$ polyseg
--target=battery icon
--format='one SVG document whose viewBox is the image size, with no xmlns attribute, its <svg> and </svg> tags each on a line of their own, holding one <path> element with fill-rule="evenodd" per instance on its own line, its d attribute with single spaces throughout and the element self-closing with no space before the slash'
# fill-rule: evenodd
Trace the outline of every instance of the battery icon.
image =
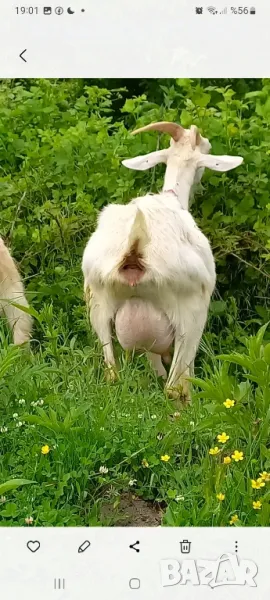
<svg viewBox="0 0 270 600">
<path fill-rule="evenodd" d="M 250 10 L 250 14 L 251 14 L 255 15 L 256 13 L 256 8 L 255 7 L 251 7 Z"/>
</svg>

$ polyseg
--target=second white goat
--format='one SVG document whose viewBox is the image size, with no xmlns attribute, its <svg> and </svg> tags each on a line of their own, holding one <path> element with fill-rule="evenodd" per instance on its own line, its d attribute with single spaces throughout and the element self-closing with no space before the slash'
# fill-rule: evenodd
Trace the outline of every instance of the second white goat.
<svg viewBox="0 0 270 600">
<path fill-rule="evenodd" d="M 24 288 L 20 275 L 13 259 L 8 249 L 0 237 L 0 313 L 5 316 L 12 331 L 14 344 L 19 345 L 29 341 L 31 337 L 32 322 L 32 318 L 28 313 L 23 311 L 18 307 L 28 308 L 28 303 L 25 297 Z"/>
</svg>

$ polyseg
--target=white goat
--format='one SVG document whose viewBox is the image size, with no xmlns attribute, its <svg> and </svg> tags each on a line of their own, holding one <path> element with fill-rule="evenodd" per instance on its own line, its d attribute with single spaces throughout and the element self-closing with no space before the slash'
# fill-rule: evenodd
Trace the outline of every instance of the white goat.
<svg viewBox="0 0 270 600">
<path fill-rule="evenodd" d="M 16 266 L 9 251 L 0 237 L 0 313 L 6 317 L 9 325 L 13 333 L 13 338 L 14 344 L 19 345 L 30 340 L 31 335 L 32 323 L 32 318 L 29 314 L 24 312 L 12 304 L 13 303 L 27 307 L 29 306 L 24 294 L 24 289 L 22 281 Z"/>
<path fill-rule="evenodd" d="M 193 183 L 200 180 L 205 167 L 218 171 L 226 171 L 236 167 L 242 163 L 242 157 L 222 156 L 212 156 L 208 154 L 211 146 L 208 140 L 202 137 L 194 125 L 189 131 L 174 123 L 153 123 L 132 133 L 152 130 L 157 130 L 171 134 L 170 148 L 123 161 L 124 166 L 137 170 L 148 169 L 161 162 L 167 165 L 163 189 L 161 194 L 150 194 L 134 199 L 127 205 L 111 204 L 104 208 L 99 216 L 97 229 L 90 238 L 84 252 L 82 265 L 85 295 L 90 314 L 90 321 L 103 346 L 105 360 L 110 378 L 114 379 L 117 374 L 112 342 L 112 324 L 114 324 L 117 338 L 124 349 L 137 349 L 146 350 L 149 358 L 158 374 L 166 378 L 166 371 L 162 362 L 170 363 L 170 347 L 174 341 L 174 352 L 166 387 L 170 396 L 184 400 L 189 398 L 188 378 L 205 325 L 211 296 L 214 289 L 216 276 L 214 260 L 208 240 L 199 229 L 188 210 L 190 190 Z"/>
</svg>

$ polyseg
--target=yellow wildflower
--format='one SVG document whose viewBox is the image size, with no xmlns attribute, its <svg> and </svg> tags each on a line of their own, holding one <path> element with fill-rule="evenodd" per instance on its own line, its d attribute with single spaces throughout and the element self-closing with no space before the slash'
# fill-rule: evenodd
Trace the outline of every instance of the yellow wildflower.
<svg viewBox="0 0 270 600">
<path fill-rule="evenodd" d="M 230 525 L 232 525 L 236 523 L 239 519 L 240 518 L 236 515 L 233 515 L 230 521 Z"/>
<path fill-rule="evenodd" d="M 235 400 L 228 399 L 227 398 L 225 402 L 223 402 L 223 404 L 224 406 L 229 409 L 233 407 L 235 404 Z"/>
<path fill-rule="evenodd" d="M 225 495 L 224 494 L 220 492 L 220 493 L 216 495 L 218 496 L 216 496 L 219 501 L 223 501 L 225 499 Z"/>
<path fill-rule="evenodd" d="M 262 504 L 260 501 L 254 501 L 253 504 L 253 508 L 256 510 L 261 510 Z"/>
<path fill-rule="evenodd" d="M 262 471 L 264 472 L 260 473 L 260 477 L 262 480 L 267 482 L 270 481 L 270 473 L 266 472 L 267 471 Z"/>
<path fill-rule="evenodd" d="M 217 447 L 213 447 L 215 448 L 211 448 L 209 451 L 209 454 L 212 455 L 217 455 L 220 451 L 221 450 Z"/>
<path fill-rule="evenodd" d="M 170 460 L 170 456 L 166 454 L 162 456 L 161 455 L 161 460 L 164 462 L 168 462 Z"/>
<path fill-rule="evenodd" d="M 244 457 L 244 455 L 242 451 L 235 450 L 233 454 L 232 455 L 232 459 L 236 462 L 242 461 Z"/>
<path fill-rule="evenodd" d="M 260 489 L 260 488 L 265 486 L 265 482 L 261 479 L 263 478 L 259 478 L 256 480 L 251 480 L 251 484 L 253 489 Z"/>
<path fill-rule="evenodd" d="M 149 464 L 146 459 L 143 459 L 142 461 L 142 465 L 144 468 L 148 468 L 149 466 Z"/>
<path fill-rule="evenodd" d="M 224 432 L 223 433 L 217 436 L 217 438 L 220 443 L 224 444 L 229 440 L 229 436 Z"/>
<path fill-rule="evenodd" d="M 227 457 L 224 457 L 223 463 L 226 464 L 230 464 L 232 462 L 230 457 L 229 456 L 225 456 Z"/>
<path fill-rule="evenodd" d="M 47 455 L 50 451 L 50 447 L 48 445 L 44 445 L 43 447 L 42 445 L 41 452 L 43 455 Z"/>
</svg>

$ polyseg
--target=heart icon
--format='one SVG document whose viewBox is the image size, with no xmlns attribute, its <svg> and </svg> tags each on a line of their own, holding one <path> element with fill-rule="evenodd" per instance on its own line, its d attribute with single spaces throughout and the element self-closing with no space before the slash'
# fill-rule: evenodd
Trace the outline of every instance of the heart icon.
<svg viewBox="0 0 270 600">
<path fill-rule="evenodd" d="M 40 542 L 38 541 L 29 541 L 27 544 L 27 548 L 33 553 L 37 552 L 39 550 L 40 546 Z"/>
</svg>

